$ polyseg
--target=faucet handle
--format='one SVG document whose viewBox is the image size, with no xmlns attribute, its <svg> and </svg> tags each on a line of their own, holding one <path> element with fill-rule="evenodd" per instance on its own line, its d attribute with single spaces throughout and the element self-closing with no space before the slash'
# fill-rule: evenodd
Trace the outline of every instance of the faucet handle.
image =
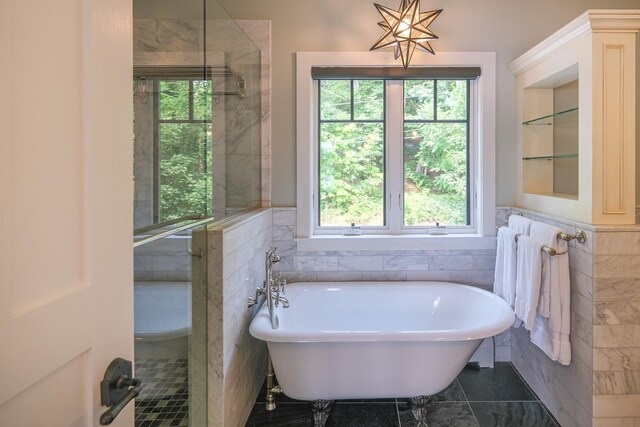
<svg viewBox="0 0 640 427">
<path fill-rule="evenodd" d="M 255 295 L 248 298 L 248 307 L 250 308 L 257 304 L 258 304 L 260 296 L 265 294 L 265 292 L 264 288 L 256 287 L 255 291 Z"/>
<path fill-rule="evenodd" d="M 284 309 L 289 308 L 289 303 L 288 299 L 287 299 L 283 297 L 279 297 L 280 302 L 282 302 L 283 306 Z"/>
<path fill-rule="evenodd" d="M 286 289 L 285 287 L 287 283 L 286 279 L 283 277 L 282 276 L 280 272 L 278 272 L 276 279 L 276 284 L 279 288 L 281 293 L 284 295 L 286 294 Z"/>
</svg>

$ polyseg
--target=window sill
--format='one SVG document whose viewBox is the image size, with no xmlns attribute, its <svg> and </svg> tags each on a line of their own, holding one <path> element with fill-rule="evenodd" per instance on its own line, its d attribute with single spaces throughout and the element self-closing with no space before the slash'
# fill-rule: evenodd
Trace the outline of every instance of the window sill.
<svg viewBox="0 0 640 427">
<path fill-rule="evenodd" d="M 295 238 L 298 251 L 327 251 L 334 250 L 343 251 L 356 250 L 363 251 L 372 250 L 376 251 L 383 250 L 463 250 L 496 249 L 496 238 L 492 236 L 483 236 L 476 234 L 454 234 L 449 235 L 362 235 L 358 236 L 318 235 L 308 238 Z"/>
</svg>

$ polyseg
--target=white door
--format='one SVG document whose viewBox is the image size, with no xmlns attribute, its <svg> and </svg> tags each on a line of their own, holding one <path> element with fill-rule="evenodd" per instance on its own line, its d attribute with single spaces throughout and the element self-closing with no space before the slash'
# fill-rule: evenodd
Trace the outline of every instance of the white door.
<svg viewBox="0 0 640 427">
<path fill-rule="evenodd" d="M 133 358 L 132 213 L 132 114 L 131 95 L 132 45 L 131 0 L 0 0 L 0 427 L 97 426 L 100 413 L 107 409 L 100 405 L 99 382 L 113 357 Z M 133 426 L 133 405 L 129 404 L 112 425 Z"/>
</svg>

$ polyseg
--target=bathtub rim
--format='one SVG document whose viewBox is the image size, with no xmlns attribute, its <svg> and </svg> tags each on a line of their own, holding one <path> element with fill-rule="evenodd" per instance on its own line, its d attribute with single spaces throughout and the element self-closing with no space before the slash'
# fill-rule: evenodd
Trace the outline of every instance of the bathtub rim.
<svg viewBox="0 0 640 427">
<path fill-rule="evenodd" d="M 423 341 L 436 342 L 463 341 L 479 340 L 494 336 L 509 329 L 515 320 L 515 313 L 503 299 L 488 291 L 474 286 L 456 282 L 438 281 L 387 281 L 295 282 L 288 285 L 315 286 L 325 286 L 350 285 L 354 286 L 371 285 L 383 286 L 414 285 L 441 285 L 461 287 L 467 291 L 480 293 L 495 305 L 495 308 L 501 310 L 495 320 L 479 325 L 474 325 L 467 329 L 457 329 L 414 331 L 305 331 L 304 337 L 298 332 L 292 332 L 285 329 L 272 330 L 266 305 L 264 303 L 250 324 L 250 334 L 255 338 L 266 342 L 283 343 L 331 343 L 388 342 L 419 342 Z"/>
</svg>

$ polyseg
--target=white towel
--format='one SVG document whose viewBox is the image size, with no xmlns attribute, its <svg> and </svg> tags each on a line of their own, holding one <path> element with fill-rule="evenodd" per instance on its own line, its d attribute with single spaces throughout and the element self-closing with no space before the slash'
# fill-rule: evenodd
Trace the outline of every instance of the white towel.
<svg viewBox="0 0 640 427">
<path fill-rule="evenodd" d="M 569 277 L 568 256 L 547 256 L 543 257 L 542 266 L 542 282 L 540 292 L 540 300 L 538 306 L 538 313 L 545 317 L 550 317 L 550 309 L 551 287 L 553 282 L 564 282 L 569 283 Z M 554 249 L 559 252 L 564 252 L 567 248 L 567 242 L 557 237 L 562 230 L 554 226 L 535 221 L 531 225 L 529 235 L 533 238 L 545 245 Z"/>
<path fill-rule="evenodd" d="M 493 292 L 502 298 L 513 308 L 515 300 L 516 294 L 516 237 L 518 233 L 512 229 L 507 227 L 499 227 L 497 235 L 497 244 L 495 270 L 494 288 Z"/>
<path fill-rule="evenodd" d="M 529 235 L 530 231 L 530 227 L 533 221 L 520 215 L 513 214 L 508 217 L 508 227 L 514 230 L 519 234 L 525 235 Z"/>
<path fill-rule="evenodd" d="M 538 241 L 528 236 L 519 236 L 517 243 L 517 270 L 515 292 L 515 313 L 517 317 L 523 321 L 524 327 L 528 330 L 532 330 L 535 323 L 540 292 L 542 265 L 542 244 Z"/>
<path fill-rule="evenodd" d="M 570 327 L 570 284 L 568 258 L 568 254 L 552 256 L 543 253 L 542 282 L 541 298 L 538 307 L 538 313 L 531 334 L 531 341 L 543 350 L 551 359 L 567 366 L 571 359 L 571 348 L 569 339 Z M 566 251 L 568 242 L 561 241 L 552 245 L 559 251 Z M 545 307 L 540 307 L 543 303 L 543 298 L 547 298 L 549 305 L 547 317 L 540 314 L 542 309 L 544 313 Z M 532 233 L 542 232 L 543 227 L 539 225 L 532 225 Z M 555 229 L 554 239 L 560 230 Z M 547 232 L 551 232 L 551 228 L 546 228 Z"/>
</svg>

